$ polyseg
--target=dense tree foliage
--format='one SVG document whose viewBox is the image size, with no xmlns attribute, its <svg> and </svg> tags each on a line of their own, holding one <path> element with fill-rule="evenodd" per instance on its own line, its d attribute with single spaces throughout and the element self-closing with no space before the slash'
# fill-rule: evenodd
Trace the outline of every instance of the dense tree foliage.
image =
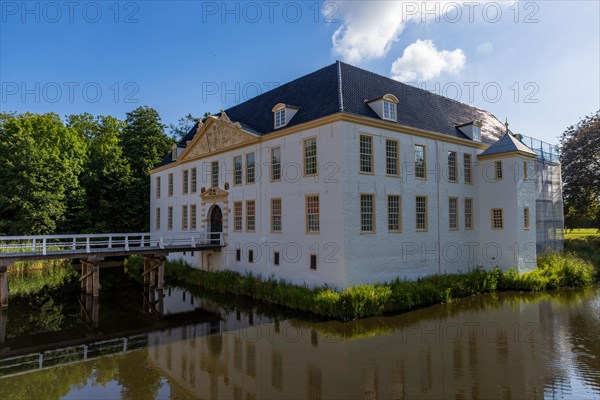
<svg viewBox="0 0 600 400">
<path fill-rule="evenodd" d="M 67 118 L 67 124 L 86 137 L 88 144 L 88 150 L 81 178 L 81 185 L 85 192 L 82 206 L 77 210 L 73 210 L 68 226 L 75 232 L 127 232 L 139 228 L 132 223 L 128 199 L 131 189 L 132 177 L 129 164 L 123 156 L 123 150 L 121 146 L 121 133 L 125 123 L 111 116 L 100 116 L 95 118 L 89 114 L 72 115 Z"/>
<path fill-rule="evenodd" d="M 149 195 L 150 185 L 149 172 L 168 153 L 173 141 L 164 134 L 164 127 L 156 110 L 143 106 L 127 114 L 125 122 L 111 116 L 71 115 L 63 121 L 55 114 L 0 114 L 0 156 L 3 161 L 0 171 L 0 234 L 14 235 L 64 233 L 148 231 L 149 227 Z"/>
<path fill-rule="evenodd" d="M 132 175 L 132 182 L 129 194 L 129 216 L 133 225 L 142 231 L 149 231 L 149 215 L 150 201 L 149 197 L 150 185 L 150 179 L 148 171 L 155 167 L 165 156 L 171 148 L 173 141 L 164 135 L 164 126 L 157 111 L 144 105 L 126 114 L 126 124 L 122 135 L 124 156 L 128 161 Z"/>
<path fill-rule="evenodd" d="M 567 227 L 594 226 L 600 230 L 600 110 L 593 115 L 587 116 L 576 125 L 568 127 L 561 137 L 561 157 L 564 199 L 565 203 L 565 219 Z"/>
<path fill-rule="evenodd" d="M 82 172 L 86 148 L 84 138 L 73 129 L 65 126 L 57 115 L 52 113 L 41 115 L 27 113 L 20 115 L 2 115 L 0 119 L 0 157 L 2 164 L 0 171 L 0 232 L 13 235 L 26 234 L 42 234 L 53 233 L 65 219 L 70 205 L 79 202 L 82 194 L 78 176 Z"/>
</svg>

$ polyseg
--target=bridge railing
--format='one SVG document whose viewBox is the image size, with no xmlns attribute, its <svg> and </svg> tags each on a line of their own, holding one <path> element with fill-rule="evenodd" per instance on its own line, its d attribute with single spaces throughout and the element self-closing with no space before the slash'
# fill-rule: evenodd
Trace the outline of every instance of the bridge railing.
<svg viewBox="0 0 600 400">
<path fill-rule="evenodd" d="M 44 351 L 40 352 L 0 359 L 0 377 L 29 371 L 37 369 L 42 369 L 60 365 L 64 365 L 114 354 L 125 353 L 144 347 L 148 345 L 148 334 L 139 334 L 133 336 L 104 340 L 82 345 L 78 345 Z"/>
<path fill-rule="evenodd" d="M 88 234 L 74 235 L 15 236 L 8 236 L 0 237 L 0 257 L 10 254 L 26 254 L 46 255 L 60 253 L 96 253 L 116 251 L 142 251 L 152 248 L 166 249 L 176 247 L 186 247 L 195 248 L 202 245 L 211 245 L 220 246 L 224 245 L 222 233 L 192 232 L 179 232 L 166 234 L 133 233 Z"/>
</svg>

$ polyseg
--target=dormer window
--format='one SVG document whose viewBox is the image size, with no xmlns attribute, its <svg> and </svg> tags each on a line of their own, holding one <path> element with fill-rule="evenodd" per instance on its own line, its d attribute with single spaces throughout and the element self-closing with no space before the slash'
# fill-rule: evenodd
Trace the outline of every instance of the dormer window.
<svg viewBox="0 0 600 400">
<path fill-rule="evenodd" d="M 289 124 L 289 123 L 295 114 L 300 108 L 293 106 L 281 103 L 279 103 L 271 110 L 274 114 L 274 129 L 281 128 Z"/>
<path fill-rule="evenodd" d="M 468 137 L 474 141 L 481 142 L 481 131 L 482 123 L 479 119 L 475 121 L 471 121 L 457 126 L 455 127 Z"/>
<path fill-rule="evenodd" d="M 379 98 L 371 100 L 367 100 L 366 102 L 373 111 L 382 119 L 390 121 L 397 122 L 397 105 L 399 101 L 397 97 L 391 94 L 387 94 Z"/>
<path fill-rule="evenodd" d="M 285 114 L 285 108 L 275 112 L 275 129 L 279 128 L 286 125 L 285 119 L 286 121 Z"/>
<path fill-rule="evenodd" d="M 171 152 L 172 150 L 172 155 L 171 153 L 172 159 L 173 161 L 177 160 L 178 152 L 177 144 L 176 146 L 175 143 L 172 147 Z"/>
</svg>

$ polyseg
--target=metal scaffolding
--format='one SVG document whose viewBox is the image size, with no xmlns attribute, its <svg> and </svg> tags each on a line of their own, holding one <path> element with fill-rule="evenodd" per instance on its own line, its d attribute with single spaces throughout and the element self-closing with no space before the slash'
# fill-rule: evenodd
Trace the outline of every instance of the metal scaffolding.
<svg viewBox="0 0 600 400">
<path fill-rule="evenodd" d="M 564 224 L 561 167 L 559 160 L 559 152 L 558 147 L 527 136 L 520 136 L 521 142 L 526 145 L 535 152 L 538 156 L 535 162 L 536 194 L 536 234 L 537 238 L 536 242 L 538 254 L 547 251 L 555 250 L 559 251 L 563 250 L 564 232 Z"/>
</svg>

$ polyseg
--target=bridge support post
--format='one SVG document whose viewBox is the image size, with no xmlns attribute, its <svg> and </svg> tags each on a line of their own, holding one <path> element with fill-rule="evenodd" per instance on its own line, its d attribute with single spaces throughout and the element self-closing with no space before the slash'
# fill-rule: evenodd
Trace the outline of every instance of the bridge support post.
<svg viewBox="0 0 600 400">
<path fill-rule="evenodd" d="M 4 343 L 6 339 L 6 335 L 8 316 L 8 310 L 5 308 L 0 310 L 0 344 L 4 344 Z"/>
<path fill-rule="evenodd" d="M 150 269 L 150 259 L 147 257 L 143 257 L 143 279 L 144 285 L 146 285 L 150 282 L 150 278 L 148 273 Z"/>
<path fill-rule="evenodd" d="M 166 257 L 163 255 L 153 255 L 151 256 L 144 256 L 144 269 L 143 276 L 144 284 L 149 286 L 151 288 L 155 287 L 159 289 L 163 289 L 164 285 L 164 281 L 165 263 Z"/>
<path fill-rule="evenodd" d="M 82 293 L 80 299 L 80 305 L 81 311 L 80 316 L 82 321 L 90 327 L 94 329 L 99 327 L 99 297 L 91 295 Z"/>
<path fill-rule="evenodd" d="M 8 307 L 9 294 L 8 277 L 7 266 L 0 266 L 0 308 L 3 309 Z"/>
<path fill-rule="evenodd" d="M 85 259 L 81 259 L 82 267 L 82 275 L 80 279 L 81 285 L 81 289 L 88 295 L 99 296 L 101 287 L 100 283 L 99 274 L 100 268 L 99 264 L 102 258 L 87 258 Z"/>
</svg>

